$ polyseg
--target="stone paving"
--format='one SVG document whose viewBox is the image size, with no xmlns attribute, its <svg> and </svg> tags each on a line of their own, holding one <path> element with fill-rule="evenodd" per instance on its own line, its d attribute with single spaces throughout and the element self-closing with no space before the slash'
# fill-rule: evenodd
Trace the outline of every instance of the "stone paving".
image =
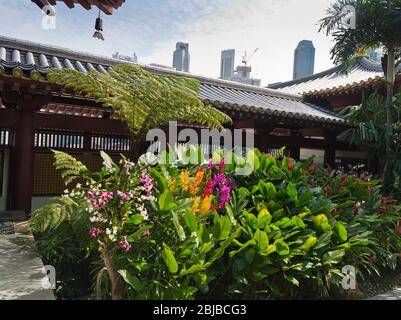
<svg viewBox="0 0 401 320">
<path fill-rule="evenodd" d="M 6 221 L 2 216 L 0 228 L 0 300 L 12 300 L 16 299 L 29 300 L 56 300 L 51 287 L 48 277 L 42 273 L 43 264 L 36 252 L 35 247 L 35 241 L 27 221 Z"/>
<path fill-rule="evenodd" d="M 366 300 L 401 300 L 401 288 L 396 289 L 396 290 L 372 297 Z"/>
</svg>

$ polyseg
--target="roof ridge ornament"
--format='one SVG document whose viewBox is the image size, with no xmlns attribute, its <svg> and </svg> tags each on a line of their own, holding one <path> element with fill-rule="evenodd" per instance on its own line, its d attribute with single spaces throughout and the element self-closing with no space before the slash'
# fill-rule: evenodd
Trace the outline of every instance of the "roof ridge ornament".
<svg viewBox="0 0 401 320">
<path fill-rule="evenodd" d="M 105 40 L 102 33 L 103 31 L 103 21 L 100 16 L 101 12 L 99 8 L 99 14 L 97 20 L 96 18 L 95 29 L 95 34 L 94 32 L 93 37 L 99 39 L 103 41 Z"/>
</svg>

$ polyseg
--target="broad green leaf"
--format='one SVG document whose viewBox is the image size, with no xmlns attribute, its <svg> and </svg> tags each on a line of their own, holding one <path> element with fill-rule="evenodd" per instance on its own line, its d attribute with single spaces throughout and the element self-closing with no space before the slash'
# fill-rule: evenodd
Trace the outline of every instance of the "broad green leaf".
<svg viewBox="0 0 401 320">
<path fill-rule="evenodd" d="M 204 264 L 202 262 L 201 264 L 197 264 L 192 266 L 188 269 L 182 269 L 179 275 L 181 277 L 185 276 L 186 275 L 195 273 L 200 272 L 205 270 Z"/>
<path fill-rule="evenodd" d="M 161 211 L 169 211 L 173 209 L 175 207 L 174 198 L 172 194 L 169 190 L 165 190 L 159 198 L 159 206 Z"/>
<path fill-rule="evenodd" d="M 143 216 L 139 214 L 136 214 L 132 216 L 127 220 L 127 223 L 133 225 L 137 225 L 141 224 L 144 220 L 144 217 Z"/>
<path fill-rule="evenodd" d="M 289 183 L 287 187 L 287 193 L 292 202 L 296 202 L 298 199 L 298 193 L 296 188 L 294 184 L 290 183 Z"/>
<path fill-rule="evenodd" d="M 282 256 L 287 255 L 291 252 L 290 251 L 288 244 L 281 239 L 279 239 L 275 241 L 274 244 L 276 246 L 276 250 L 278 254 Z"/>
<path fill-rule="evenodd" d="M 132 243 L 143 237 L 145 232 L 150 230 L 151 228 L 151 226 L 148 226 L 148 225 L 141 228 L 137 231 L 130 235 L 127 239 L 128 242 L 131 243 Z"/>
<path fill-rule="evenodd" d="M 333 229 L 334 233 L 339 240 L 343 242 L 347 241 L 348 237 L 347 229 L 345 227 L 341 222 L 337 222 L 334 227 Z"/>
<path fill-rule="evenodd" d="M 319 240 L 315 237 L 309 237 L 301 247 L 301 248 L 306 251 L 310 250 L 317 242 Z"/>
<path fill-rule="evenodd" d="M 318 238 L 317 243 L 315 247 L 315 249 L 319 249 L 324 247 L 328 245 L 330 243 L 333 233 L 334 232 L 330 231 L 323 234 Z"/>
<path fill-rule="evenodd" d="M 214 244 L 211 242 L 206 242 L 208 243 L 204 243 L 199 249 L 199 253 L 202 255 L 207 253 L 211 251 L 210 250 L 214 247 Z"/>
<path fill-rule="evenodd" d="M 327 265 L 328 264 L 336 264 L 340 262 L 345 254 L 345 250 L 335 250 L 337 251 L 332 251 L 325 254 L 324 254 L 322 258 L 323 264 Z"/>
<path fill-rule="evenodd" d="M 297 216 L 293 216 L 295 217 L 292 217 L 291 221 L 292 225 L 296 227 L 301 229 L 305 229 L 306 225 L 305 224 L 301 218 Z"/>
<path fill-rule="evenodd" d="M 186 238 L 185 232 L 181 224 L 180 224 L 178 216 L 176 212 L 174 211 L 172 211 L 173 221 L 175 227 L 178 235 L 181 241 L 184 241 Z"/>
<path fill-rule="evenodd" d="M 192 233 L 197 231 L 198 227 L 197 224 L 197 220 L 195 214 L 194 214 L 189 210 L 187 210 L 185 216 L 185 220 L 186 224 Z"/>
<path fill-rule="evenodd" d="M 142 283 L 138 278 L 127 271 L 125 270 L 119 270 L 118 272 L 122 277 L 126 283 L 130 285 L 131 287 L 137 291 L 140 291 L 144 289 L 144 285 Z"/>
<path fill-rule="evenodd" d="M 267 235 L 265 232 L 258 229 L 255 233 L 254 235 L 254 239 L 261 254 L 263 255 L 267 254 L 268 249 L 269 245 L 269 240 Z"/>
<path fill-rule="evenodd" d="M 177 273 L 178 269 L 178 265 L 175 258 L 173 253 L 169 247 L 165 244 L 163 244 L 164 250 L 163 248 L 162 257 L 168 268 L 171 273 Z"/>
<path fill-rule="evenodd" d="M 285 217 L 283 218 L 278 221 L 274 223 L 274 225 L 280 228 L 281 229 L 282 229 L 286 228 L 290 226 L 292 222 L 290 221 L 292 220 L 286 217 Z"/>
<path fill-rule="evenodd" d="M 100 152 L 102 158 L 104 162 L 107 167 L 116 167 L 116 165 L 108 154 L 103 151 Z"/>
<path fill-rule="evenodd" d="M 232 224 L 229 217 L 227 216 L 222 216 L 219 220 L 218 222 L 220 226 L 220 231 L 219 240 L 225 240 L 230 234 Z"/>
</svg>

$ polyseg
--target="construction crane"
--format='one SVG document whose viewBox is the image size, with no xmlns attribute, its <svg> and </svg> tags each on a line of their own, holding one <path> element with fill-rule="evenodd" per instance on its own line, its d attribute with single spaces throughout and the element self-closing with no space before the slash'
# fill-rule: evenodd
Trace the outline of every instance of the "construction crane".
<svg viewBox="0 0 401 320">
<path fill-rule="evenodd" d="M 244 56 L 242 58 L 242 62 L 246 67 L 250 61 L 258 51 L 260 49 L 258 48 L 256 49 L 255 49 L 253 53 L 252 53 L 248 58 L 246 50 Z"/>
</svg>

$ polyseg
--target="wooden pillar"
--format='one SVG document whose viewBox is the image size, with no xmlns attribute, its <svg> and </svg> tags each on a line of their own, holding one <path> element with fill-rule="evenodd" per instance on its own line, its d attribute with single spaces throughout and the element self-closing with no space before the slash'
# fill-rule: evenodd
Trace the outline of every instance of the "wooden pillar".
<svg viewBox="0 0 401 320">
<path fill-rule="evenodd" d="M 300 150 L 301 150 L 300 146 L 291 146 L 289 149 L 290 157 L 296 161 L 300 161 Z M 291 136 L 295 138 L 296 137 L 300 137 L 300 135 L 292 131 L 291 134 Z"/>
<path fill-rule="evenodd" d="M 335 133 L 327 133 L 325 137 L 326 144 L 325 153 L 325 158 L 324 160 L 325 164 L 331 165 L 329 166 L 334 169 L 335 168 L 335 164 L 336 144 L 336 137 Z"/>
<path fill-rule="evenodd" d="M 33 117 L 33 110 L 26 106 L 20 107 L 18 124 L 15 132 L 13 154 L 13 168 L 12 172 L 13 188 L 12 194 L 14 201 L 14 209 L 24 211 L 26 215 L 30 214 L 32 201 L 33 187 L 33 176 L 34 154 L 34 140 Z"/>
<path fill-rule="evenodd" d="M 17 116 L 18 120 L 15 129 L 11 168 L 11 183 L 12 209 L 24 211 L 28 216 L 31 212 L 33 189 L 34 148 L 34 113 L 42 106 L 48 103 L 50 97 L 44 96 L 35 96 L 30 93 L 21 93 L 16 96 L 15 102 L 17 109 Z"/>
</svg>

